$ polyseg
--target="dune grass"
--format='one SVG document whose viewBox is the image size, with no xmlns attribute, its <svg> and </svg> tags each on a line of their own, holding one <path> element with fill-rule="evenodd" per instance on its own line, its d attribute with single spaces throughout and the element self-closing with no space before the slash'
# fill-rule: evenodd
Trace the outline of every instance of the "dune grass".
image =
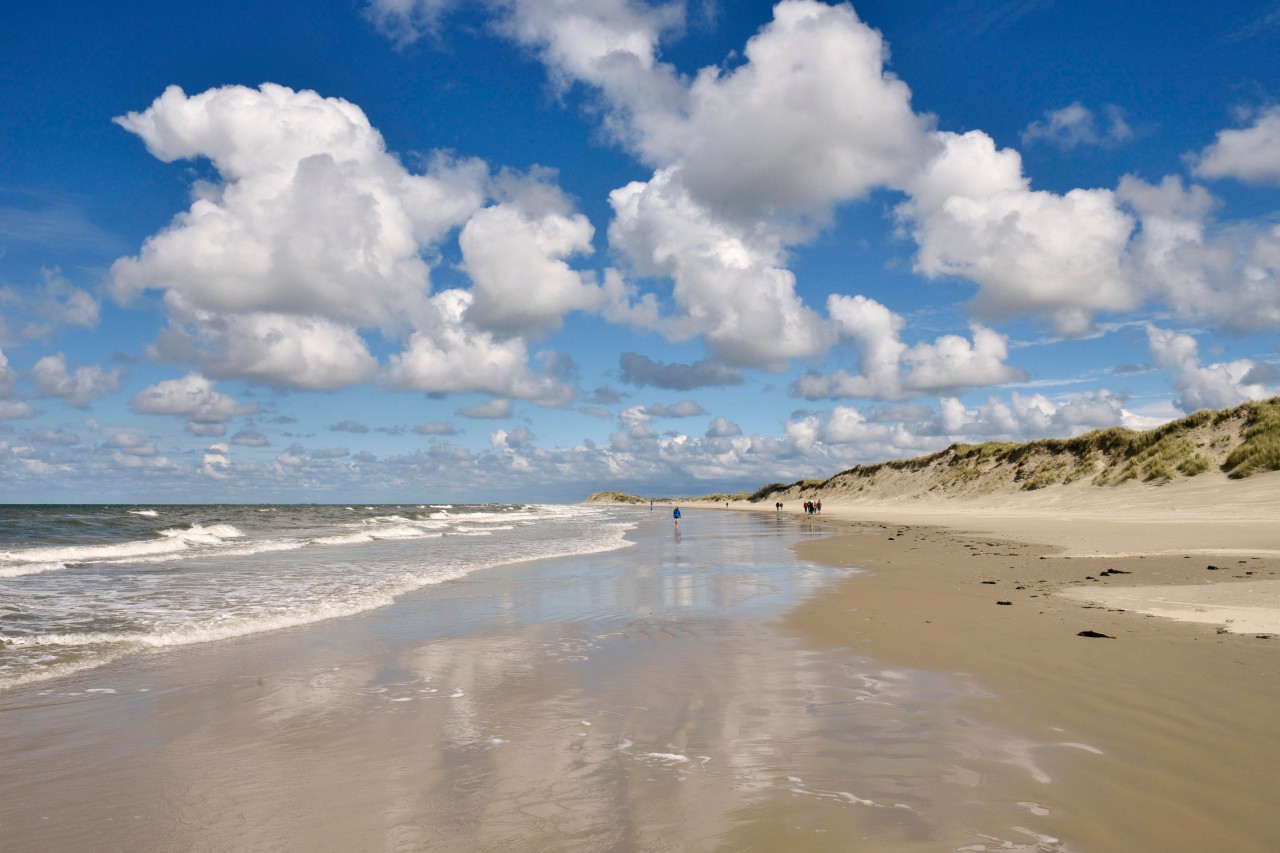
<svg viewBox="0 0 1280 853">
<path fill-rule="evenodd" d="M 1246 405 L 1248 412 L 1244 441 L 1225 460 L 1223 467 L 1229 477 L 1236 479 L 1244 478 L 1256 472 L 1280 470 L 1280 397 Z"/>
</svg>

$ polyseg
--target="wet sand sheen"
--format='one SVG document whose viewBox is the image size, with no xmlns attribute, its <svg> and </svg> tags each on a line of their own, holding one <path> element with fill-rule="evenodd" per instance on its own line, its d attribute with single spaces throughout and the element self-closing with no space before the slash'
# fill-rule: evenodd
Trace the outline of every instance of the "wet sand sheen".
<svg viewBox="0 0 1280 853">
<path fill-rule="evenodd" d="M 0 832 L 13 849 L 194 850 L 800 850 L 1079 849 L 1057 829 L 1073 827 L 1050 804 L 1063 768 L 1097 766 L 1096 746 L 988 713 L 998 703 L 972 678 L 904 668 L 827 644 L 812 625 L 780 620 L 795 603 L 842 580 L 842 571 L 796 563 L 788 550 L 805 528 L 789 520 L 730 513 L 691 512 L 677 541 L 664 514 L 638 513 L 637 546 L 620 552 L 495 569 L 415 594 L 384 610 L 313 626 L 153 656 L 0 696 Z"/>
</svg>

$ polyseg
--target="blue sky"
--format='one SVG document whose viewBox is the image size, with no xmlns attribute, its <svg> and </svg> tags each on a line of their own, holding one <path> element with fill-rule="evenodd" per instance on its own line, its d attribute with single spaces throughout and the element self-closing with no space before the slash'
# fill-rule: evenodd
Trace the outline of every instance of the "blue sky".
<svg viewBox="0 0 1280 853">
<path fill-rule="evenodd" d="M 1115 424 L 1144 429 L 1192 411 L 1275 395 L 1280 381 L 1280 2 L 1119 3 L 1024 0 L 865 3 L 599 0 L 313 0 L 308 2 L 98 5 L 56 1 L 5 6 L 0 25 L 0 500 L 17 502 L 576 500 L 599 488 L 684 496 L 832 474 L 853 464 L 928 453 L 954 442 L 1063 436 Z"/>
</svg>

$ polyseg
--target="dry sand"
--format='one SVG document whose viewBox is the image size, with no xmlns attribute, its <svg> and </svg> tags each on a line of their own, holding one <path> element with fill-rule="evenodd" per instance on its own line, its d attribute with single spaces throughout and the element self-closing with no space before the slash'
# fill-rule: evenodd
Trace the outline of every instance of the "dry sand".
<svg viewBox="0 0 1280 853">
<path fill-rule="evenodd" d="M 967 673 L 991 692 L 979 701 L 982 716 L 1045 738 L 1090 745 L 1102 753 L 1066 750 L 1054 755 L 1054 777 L 1041 799 L 1055 833 L 1093 851 L 1272 851 L 1280 849 L 1280 634 L 1280 545 L 1280 474 L 1266 474 L 1239 483 L 1208 476 L 1160 488 L 1100 489 L 995 495 L 974 502 L 881 503 L 823 498 L 823 512 L 810 522 L 845 529 L 851 534 L 801 543 L 800 556 L 822 563 L 871 569 L 792 613 L 789 623 L 805 633 L 885 662 L 945 673 Z M 1082 638 L 1083 630 L 1107 635 Z"/>
</svg>

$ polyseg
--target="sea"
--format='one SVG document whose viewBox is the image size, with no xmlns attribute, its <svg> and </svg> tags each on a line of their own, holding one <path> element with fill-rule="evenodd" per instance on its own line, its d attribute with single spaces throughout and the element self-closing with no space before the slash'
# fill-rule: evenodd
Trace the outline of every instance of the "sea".
<svg viewBox="0 0 1280 853">
<path fill-rule="evenodd" d="M 52 678 L 157 649 L 216 641 L 346 616 L 391 604 L 397 596 L 502 564 L 604 552 L 629 546 L 624 534 L 635 525 L 634 516 L 606 506 L 525 504 L 441 504 L 381 505 L 0 505 L 0 690 Z"/>
</svg>

